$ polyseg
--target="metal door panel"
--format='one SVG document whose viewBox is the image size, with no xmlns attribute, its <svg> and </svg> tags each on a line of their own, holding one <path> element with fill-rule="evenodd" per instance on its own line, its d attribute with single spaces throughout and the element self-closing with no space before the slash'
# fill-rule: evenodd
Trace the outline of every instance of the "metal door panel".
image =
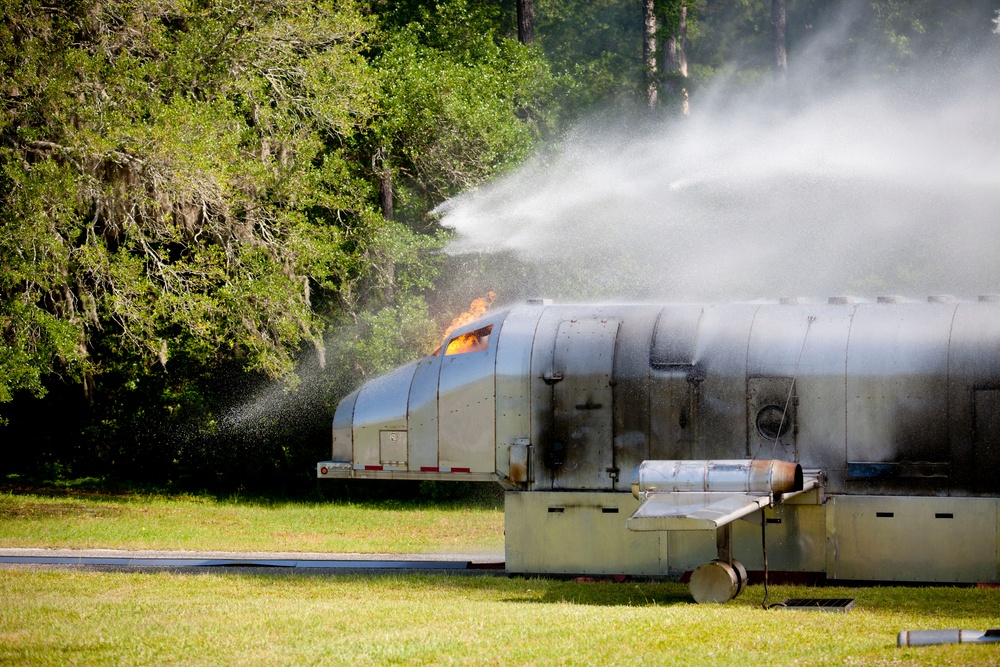
<svg viewBox="0 0 1000 667">
<path fill-rule="evenodd" d="M 554 343 L 559 324 L 566 316 L 567 307 L 563 306 L 554 306 L 545 309 L 540 318 L 535 331 L 531 356 L 531 394 L 530 417 L 533 469 L 533 481 L 530 488 L 539 489 L 548 489 L 552 488 L 553 462 L 552 450 L 553 428 L 552 399 L 553 388 L 551 384 Z"/>
<path fill-rule="evenodd" d="M 643 461 L 651 458 L 650 453 L 650 354 L 655 326 L 663 307 L 657 306 L 635 306 L 617 316 L 620 322 L 616 345 L 613 375 L 614 379 L 613 425 L 614 439 L 614 466 L 618 469 L 615 489 L 627 489 L 631 471 Z"/>
<path fill-rule="evenodd" d="M 697 403 L 697 441 L 693 449 L 693 458 L 711 458 L 736 459 L 747 457 L 746 428 L 746 383 L 748 344 L 755 315 L 762 306 L 753 304 L 744 306 L 706 306 L 700 324 L 692 380 Z"/>
<path fill-rule="evenodd" d="M 483 319 L 456 330 L 452 335 L 452 340 L 491 324 L 493 326 L 486 349 L 462 354 L 448 355 L 442 352 L 439 386 L 439 464 L 441 468 L 471 472 L 495 472 L 496 466 L 495 444 L 496 422 L 495 373 L 496 352 L 501 322 L 505 313 L 498 313 L 493 320 Z"/>
<path fill-rule="evenodd" d="M 660 559 L 660 545 L 666 538 L 664 533 L 634 533 L 627 530 L 623 520 L 638 508 L 638 501 L 629 493 L 587 492 L 564 492 L 508 492 L 505 496 L 505 566 L 508 573 L 537 574 L 568 574 L 656 576 L 667 573 Z"/>
<path fill-rule="evenodd" d="M 701 378 L 697 376 L 695 364 L 699 340 L 698 334 L 704 308 L 700 306 L 668 306 L 662 309 L 656 324 L 650 356 L 650 459 L 676 460 L 698 458 L 695 453 L 698 419 L 698 388 Z"/>
<path fill-rule="evenodd" d="M 755 318 L 748 353 L 748 389 L 751 403 L 748 407 L 747 430 L 750 455 L 755 455 L 763 446 L 769 453 L 774 444 L 774 438 L 762 438 L 757 427 L 758 418 L 765 404 L 776 405 L 783 411 L 787 402 L 792 429 L 784 442 L 795 445 L 795 459 L 808 468 L 820 468 L 828 472 L 828 483 L 842 489 L 846 457 L 845 377 L 848 341 L 855 307 L 818 304 L 778 304 L 761 307 Z M 788 390 L 794 377 L 794 391 L 789 402 Z M 763 386 L 772 381 L 772 387 Z"/>
<path fill-rule="evenodd" d="M 440 356 L 429 356 L 419 361 L 410 389 L 408 408 L 409 412 L 408 419 L 409 430 L 408 445 L 410 469 L 418 471 L 424 468 L 435 468 L 439 467 L 438 452 L 438 386 L 441 361 Z"/>
<path fill-rule="evenodd" d="M 830 579 L 924 582 L 993 582 L 997 576 L 997 499 L 887 496 L 832 496 L 827 501 L 827 528 L 828 532 L 827 573 Z"/>
<path fill-rule="evenodd" d="M 976 395 L 981 390 L 1000 389 L 1000 303 L 959 303 L 954 319 L 949 352 L 949 427 L 952 465 L 951 490 L 999 492 L 1000 476 L 989 472 L 984 480 L 982 461 L 986 452 L 997 447 L 1000 443 L 987 444 L 992 431 L 982 421 L 985 415 L 982 402 L 989 397 L 984 396 L 977 400 Z"/>
<path fill-rule="evenodd" d="M 496 460 L 496 470 L 505 475 L 509 468 L 509 447 L 519 440 L 531 440 L 530 404 L 532 344 L 539 319 L 545 307 L 528 307 L 512 309 L 503 321 L 497 345 L 496 382 L 496 429 L 497 433 Z M 530 472 L 531 464 L 530 459 L 526 462 Z"/>
<path fill-rule="evenodd" d="M 615 346 L 620 322 L 610 319 L 565 320 L 558 326 L 553 355 L 553 369 L 556 380 L 553 386 L 553 436 L 552 453 L 555 459 L 554 484 L 556 488 L 612 490 L 614 479 L 612 404 L 613 399 L 612 384 Z"/>
<path fill-rule="evenodd" d="M 989 390 L 977 390 L 974 394 L 974 404 L 973 457 L 975 469 L 975 490 L 995 493 L 1000 490 L 1000 390 L 991 389 Z"/>
<path fill-rule="evenodd" d="M 354 409 L 354 464 L 364 466 L 381 465 L 381 431 L 386 430 L 405 431 L 407 427 L 407 403 L 410 386 L 417 364 L 413 363 L 407 365 L 371 381 L 360 390 Z"/>
<path fill-rule="evenodd" d="M 333 443 L 332 460 L 339 462 L 353 462 L 353 427 L 354 411 L 359 391 L 354 391 L 342 400 L 336 409 L 333 424 Z"/>
<path fill-rule="evenodd" d="M 748 377 L 747 382 L 747 432 L 748 454 L 754 458 L 769 459 L 777 459 L 799 462 L 797 446 L 797 398 L 795 394 L 796 380 L 791 377 Z"/>
<path fill-rule="evenodd" d="M 847 361 L 847 460 L 861 462 L 886 462 L 909 461 L 937 462 L 949 460 L 948 434 L 947 391 L 942 391 L 948 384 L 948 347 L 955 305 L 877 304 L 858 308 L 853 321 Z"/>
</svg>

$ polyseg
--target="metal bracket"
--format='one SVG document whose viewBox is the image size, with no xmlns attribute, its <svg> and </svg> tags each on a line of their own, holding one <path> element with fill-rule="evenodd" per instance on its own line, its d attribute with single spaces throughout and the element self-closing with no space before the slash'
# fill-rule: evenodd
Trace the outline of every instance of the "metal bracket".
<svg viewBox="0 0 1000 667">
<path fill-rule="evenodd" d="M 563 374 L 556 372 L 550 370 L 550 371 L 545 372 L 542 376 L 543 381 L 548 385 L 553 385 L 564 379 L 563 378 Z"/>
</svg>

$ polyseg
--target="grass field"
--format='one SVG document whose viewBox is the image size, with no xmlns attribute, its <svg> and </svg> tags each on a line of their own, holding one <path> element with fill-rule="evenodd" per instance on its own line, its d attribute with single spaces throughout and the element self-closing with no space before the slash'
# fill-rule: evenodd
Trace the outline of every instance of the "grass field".
<svg viewBox="0 0 1000 667">
<path fill-rule="evenodd" d="M 793 597 L 851 597 L 858 606 L 847 614 L 762 610 L 763 587 L 751 586 L 740 598 L 724 605 L 695 605 L 685 585 L 660 582 L 582 582 L 489 575 L 385 574 L 371 576 L 285 571 L 125 571 L 0 566 L 0 665 L 318 664 L 343 665 L 768 665 L 1000 665 L 1000 644 L 895 648 L 899 630 L 966 628 L 980 630 L 1000 625 L 1000 590 L 951 587 L 820 588 L 772 586 L 771 602 Z M 296 503 L 220 500 L 198 496 L 0 493 L 0 546 L 92 548 L 395 552 L 502 549 L 502 510 L 492 500 L 465 505 L 417 503 Z"/>
<path fill-rule="evenodd" d="M 971 588 L 885 588 L 837 589 L 771 588 L 775 599 L 801 595 L 855 597 L 858 608 L 847 614 L 761 610 L 762 589 L 757 585 L 727 605 L 692 604 L 684 586 L 670 583 L 589 583 L 487 576 L 404 575 L 201 574 L 176 572 L 154 573 L 0 569 L 0 665 L 151 665 L 170 664 L 255 665 L 300 664 L 359 665 L 741 665 L 976 665 L 1000 663 L 1000 644 L 958 645 L 897 649 L 894 642 L 899 629 L 984 628 L 997 622 L 997 591 Z"/>
<path fill-rule="evenodd" d="M 219 500 L 209 496 L 124 493 L 114 494 L 55 490 L 44 493 L 0 493 L 0 547 L 104 548 L 138 550 L 183 550 L 393 553 L 472 551 L 477 552 L 503 552 L 503 499 L 493 495 L 474 502 L 456 503 L 404 502 L 396 500 L 377 502 L 297 502 L 250 500 Z"/>
</svg>

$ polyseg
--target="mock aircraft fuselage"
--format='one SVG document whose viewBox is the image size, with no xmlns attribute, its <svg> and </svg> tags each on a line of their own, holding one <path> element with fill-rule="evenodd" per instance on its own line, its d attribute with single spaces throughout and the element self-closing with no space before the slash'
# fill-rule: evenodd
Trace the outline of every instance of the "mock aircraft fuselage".
<svg viewBox="0 0 1000 667">
<path fill-rule="evenodd" d="M 856 303 L 843 302 L 710 305 L 553 305 L 543 302 L 500 309 L 454 331 L 438 352 L 366 384 L 343 400 L 335 414 L 333 456 L 317 465 L 319 477 L 495 480 L 507 487 L 507 566 L 515 571 L 671 574 L 686 569 L 713 549 L 703 537 L 624 525 L 643 498 L 632 498 L 632 472 L 648 461 L 784 461 L 800 465 L 821 487 L 769 510 L 779 569 L 822 573 L 831 578 L 919 581 L 996 581 L 1000 443 L 1000 304 L 996 300 Z M 629 542 L 630 548 L 589 547 L 570 557 L 551 541 L 554 534 L 571 550 L 593 537 Z M 750 533 L 736 528 L 735 549 L 755 565 Z M 961 540 L 948 563 L 943 549 L 926 540 Z M 604 516 L 584 517 L 589 506 Z"/>
</svg>

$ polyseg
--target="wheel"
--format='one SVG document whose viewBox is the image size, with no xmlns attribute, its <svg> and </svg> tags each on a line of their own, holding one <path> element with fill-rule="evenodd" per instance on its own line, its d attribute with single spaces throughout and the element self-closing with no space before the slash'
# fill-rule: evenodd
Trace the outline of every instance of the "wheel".
<svg viewBox="0 0 1000 667">
<path fill-rule="evenodd" d="M 741 579 L 735 568 L 729 564 L 718 560 L 700 565 L 692 574 L 688 589 L 697 603 L 724 603 L 734 598 L 739 592 Z"/>
<path fill-rule="evenodd" d="M 741 562 L 734 559 L 731 564 L 735 571 L 738 577 L 738 588 L 733 598 L 738 597 L 745 589 L 748 584 L 748 575 L 744 566 Z"/>
</svg>

